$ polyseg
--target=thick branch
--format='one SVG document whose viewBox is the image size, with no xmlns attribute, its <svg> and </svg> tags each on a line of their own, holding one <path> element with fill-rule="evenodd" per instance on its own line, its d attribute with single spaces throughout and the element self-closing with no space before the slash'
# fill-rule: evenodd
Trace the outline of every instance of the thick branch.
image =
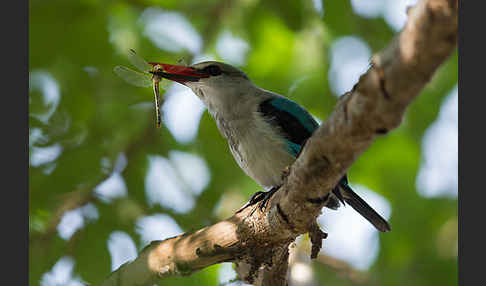
<svg viewBox="0 0 486 286">
<path fill-rule="evenodd" d="M 456 47 L 457 31 L 457 2 L 442 0 L 421 1 L 414 7 L 410 9 L 408 22 L 403 31 L 381 52 L 372 58 L 371 68 L 362 76 L 352 90 L 342 96 L 332 114 L 309 140 L 300 157 L 293 165 L 285 187 L 285 192 L 278 192 L 273 201 L 279 201 L 280 207 L 287 215 L 289 219 L 300 232 L 304 232 L 306 228 L 319 213 L 321 205 L 310 203 L 309 199 L 322 198 L 332 189 L 358 156 L 366 150 L 377 136 L 385 134 L 399 125 L 408 106 L 433 75 L 438 66 L 443 63 Z"/>
<path fill-rule="evenodd" d="M 403 31 L 381 52 L 373 57 L 370 69 L 362 76 L 352 90 L 341 97 L 332 114 L 308 141 L 305 148 L 291 168 L 283 186 L 272 198 L 268 207 L 263 213 L 256 209 L 248 208 L 228 219 L 195 232 L 158 242 L 154 242 L 144 250 L 134 262 L 125 265 L 111 275 L 103 285 L 150 285 L 160 277 L 177 274 L 184 275 L 213 264 L 225 261 L 235 261 L 240 279 L 259 285 L 285 285 L 289 244 L 299 235 L 310 231 L 315 233 L 315 221 L 321 210 L 324 201 L 319 199 L 327 195 L 359 155 L 368 148 L 376 136 L 382 135 L 399 126 L 406 108 L 430 79 L 436 70 L 448 57 L 455 48 L 457 39 L 457 1 L 439 0 L 424 0 L 409 10 L 409 20 Z"/>
</svg>

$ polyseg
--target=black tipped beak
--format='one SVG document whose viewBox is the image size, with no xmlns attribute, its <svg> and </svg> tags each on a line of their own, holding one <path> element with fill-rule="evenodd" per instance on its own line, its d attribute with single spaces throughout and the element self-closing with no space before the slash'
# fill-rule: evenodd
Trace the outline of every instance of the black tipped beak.
<svg viewBox="0 0 486 286">
<path fill-rule="evenodd" d="M 163 70 L 154 71 L 150 71 L 151 74 L 170 80 L 178 82 L 184 84 L 187 82 L 197 82 L 202 78 L 206 78 L 210 75 L 201 72 L 191 67 L 174 65 L 158 63 L 149 63 L 155 66 L 161 66 Z"/>
<path fill-rule="evenodd" d="M 151 74 L 170 80 L 182 83 L 189 82 L 197 82 L 202 77 L 191 76 L 189 75 L 173 74 L 168 73 L 159 71 L 150 71 Z"/>
</svg>

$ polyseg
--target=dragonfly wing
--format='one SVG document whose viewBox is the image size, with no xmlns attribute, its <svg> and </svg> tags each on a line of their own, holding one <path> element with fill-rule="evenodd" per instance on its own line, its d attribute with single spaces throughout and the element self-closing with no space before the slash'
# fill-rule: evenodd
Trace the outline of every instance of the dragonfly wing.
<svg viewBox="0 0 486 286">
<path fill-rule="evenodd" d="M 141 71 L 146 72 L 152 70 L 152 66 L 141 57 L 137 55 L 135 51 L 132 49 L 131 48 L 128 57 L 129 61 L 136 67 Z"/>
<path fill-rule="evenodd" d="M 122 78 L 127 82 L 133 85 L 141 87 L 148 87 L 152 85 L 152 81 L 151 76 L 150 74 L 141 73 L 123 66 L 117 66 L 113 69 L 115 73 Z"/>
<path fill-rule="evenodd" d="M 159 76 L 157 81 L 161 90 L 166 91 L 168 89 L 172 82 L 169 80 L 160 77 Z M 162 71 L 164 70 L 158 65 L 157 65 L 153 68 L 157 71 L 159 70 Z"/>
<path fill-rule="evenodd" d="M 188 66 L 189 66 L 188 59 L 185 57 L 180 57 L 177 61 L 177 65 Z"/>
<path fill-rule="evenodd" d="M 165 91 L 167 90 L 172 83 L 172 82 L 166 79 L 162 79 L 160 82 L 160 89 L 164 90 Z"/>
</svg>

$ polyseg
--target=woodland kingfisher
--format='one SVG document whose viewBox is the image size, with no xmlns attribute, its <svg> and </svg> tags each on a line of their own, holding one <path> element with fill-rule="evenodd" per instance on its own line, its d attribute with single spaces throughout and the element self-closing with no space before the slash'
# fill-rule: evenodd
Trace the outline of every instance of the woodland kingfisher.
<svg viewBox="0 0 486 286">
<path fill-rule="evenodd" d="M 259 192 L 250 199 L 250 204 L 262 201 L 262 206 L 281 185 L 283 181 L 282 171 L 295 161 L 306 141 L 319 126 L 316 120 L 300 105 L 278 94 L 257 87 L 244 72 L 228 64 L 212 61 L 207 61 L 188 66 L 161 64 L 165 70 L 151 72 L 160 77 L 174 81 L 189 87 L 203 102 L 214 119 L 221 134 L 227 139 L 230 150 L 238 164 L 245 173 L 263 187 L 268 192 Z M 342 204 L 348 204 L 365 218 L 380 231 L 385 232 L 391 229 L 387 221 L 351 189 L 346 173 L 325 199 L 324 204 L 327 208 L 335 210 Z"/>
</svg>

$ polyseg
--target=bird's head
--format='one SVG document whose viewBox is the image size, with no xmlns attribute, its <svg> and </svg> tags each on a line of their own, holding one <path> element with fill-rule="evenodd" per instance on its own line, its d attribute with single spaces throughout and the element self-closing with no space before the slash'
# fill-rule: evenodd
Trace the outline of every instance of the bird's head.
<svg viewBox="0 0 486 286">
<path fill-rule="evenodd" d="M 194 93 L 207 105 L 209 109 L 216 108 L 227 108 L 239 103 L 242 100 L 247 100 L 252 93 L 251 89 L 256 88 L 246 74 L 242 71 L 228 64 L 214 61 L 207 61 L 188 66 L 184 66 L 156 63 L 150 63 L 153 65 L 159 65 L 163 67 L 163 71 L 157 71 L 152 73 L 166 79 L 177 82 L 191 88 Z"/>
</svg>

